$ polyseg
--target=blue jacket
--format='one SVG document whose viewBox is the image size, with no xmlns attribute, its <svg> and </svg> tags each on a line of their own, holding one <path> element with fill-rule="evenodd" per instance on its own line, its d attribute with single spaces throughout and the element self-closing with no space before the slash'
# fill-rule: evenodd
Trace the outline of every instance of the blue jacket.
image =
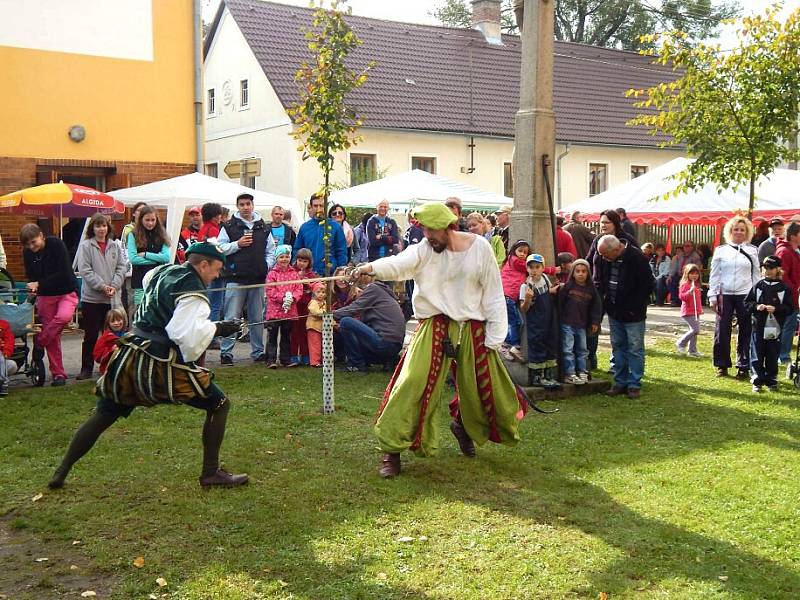
<svg viewBox="0 0 800 600">
<path fill-rule="evenodd" d="M 324 242 L 323 238 L 324 228 L 324 223 L 312 218 L 305 222 L 300 228 L 293 247 L 292 260 L 296 259 L 298 249 L 306 248 L 311 251 L 313 258 L 313 270 L 320 275 L 325 275 L 324 256 Z M 341 226 L 328 218 L 331 228 L 331 275 L 337 267 L 347 265 L 347 250 L 345 237 Z"/>
</svg>

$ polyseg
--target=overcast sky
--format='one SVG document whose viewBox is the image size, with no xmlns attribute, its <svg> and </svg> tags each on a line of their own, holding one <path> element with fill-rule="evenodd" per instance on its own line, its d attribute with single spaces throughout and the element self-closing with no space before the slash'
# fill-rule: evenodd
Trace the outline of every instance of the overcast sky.
<svg viewBox="0 0 800 600">
<path fill-rule="evenodd" d="M 437 0 L 349 0 L 348 5 L 352 8 L 353 14 L 398 21 L 435 24 L 436 20 L 429 16 L 428 12 L 437 4 Z M 766 7 L 772 4 L 775 0 L 740 0 L 740 4 L 745 7 L 746 13 L 763 11 Z M 207 5 L 206 14 L 206 19 L 211 20 L 220 0 L 205 0 Z M 279 3 L 308 7 L 308 0 L 271 0 Z M 785 13 L 800 7 L 800 0 L 785 0 Z"/>
</svg>

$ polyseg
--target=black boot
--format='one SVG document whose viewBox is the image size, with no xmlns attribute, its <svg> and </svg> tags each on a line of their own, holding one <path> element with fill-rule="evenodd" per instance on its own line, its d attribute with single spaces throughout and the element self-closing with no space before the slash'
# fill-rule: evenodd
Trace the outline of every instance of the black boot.
<svg viewBox="0 0 800 600">
<path fill-rule="evenodd" d="M 248 474 L 230 474 L 219 466 L 219 452 L 225 433 L 227 418 L 230 408 L 230 402 L 226 400 L 215 410 L 208 410 L 204 424 L 202 437 L 203 445 L 203 467 L 199 482 L 204 489 L 211 487 L 233 487 L 246 484 L 249 480 Z"/>
<path fill-rule="evenodd" d="M 528 385 L 534 387 L 544 387 L 543 376 L 543 369 L 528 369 Z"/>
<path fill-rule="evenodd" d="M 451 421 L 450 426 L 451 431 L 457 440 L 461 451 L 464 456 L 472 458 L 476 456 L 475 444 L 466 431 L 460 418 L 460 417 Z"/>
<path fill-rule="evenodd" d="M 556 391 L 561 390 L 562 386 L 557 380 L 555 376 L 556 372 L 556 368 L 547 368 L 544 372 L 545 376 L 542 382 L 546 390 L 551 391 Z"/>
</svg>

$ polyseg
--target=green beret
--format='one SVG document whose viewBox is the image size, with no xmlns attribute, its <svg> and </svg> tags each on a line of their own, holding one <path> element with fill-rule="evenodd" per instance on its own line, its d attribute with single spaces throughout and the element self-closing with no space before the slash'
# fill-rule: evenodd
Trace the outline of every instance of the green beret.
<svg viewBox="0 0 800 600">
<path fill-rule="evenodd" d="M 445 204 L 437 202 L 428 202 L 410 211 L 410 216 L 414 218 L 424 227 L 435 230 L 444 230 L 457 221 L 457 217 Z"/>
<path fill-rule="evenodd" d="M 209 242 L 195 242 L 186 250 L 185 254 L 187 257 L 193 254 L 196 254 L 221 261 L 225 266 L 226 262 L 226 258 L 220 246 Z"/>
</svg>

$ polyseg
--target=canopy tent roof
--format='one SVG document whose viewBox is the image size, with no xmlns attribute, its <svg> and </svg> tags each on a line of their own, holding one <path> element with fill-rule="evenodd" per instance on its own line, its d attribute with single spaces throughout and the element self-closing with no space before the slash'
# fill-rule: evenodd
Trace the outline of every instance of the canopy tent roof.
<svg viewBox="0 0 800 600">
<path fill-rule="evenodd" d="M 238 195 L 245 193 L 253 195 L 256 210 L 268 221 L 271 208 L 278 205 L 291 212 L 294 222 L 298 223 L 303 213 L 300 204 L 295 198 L 267 193 L 196 172 L 135 187 L 116 190 L 109 194 L 129 207 L 140 201 L 152 206 L 167 209 L 167 218 L 166 229 L 172 243 L 172 251 L 174 255 L 186 210 L 195 205 L 201 205 L 207 202 L 215 202 L 225 206 L 233 206 Z"/>
<path fill-rule="evenodd" d="M 415 205 L 427 201 L 444 201 L 449 197 L 456 197 L 460 199 L 465 210 L 497 210 L 501 205 L 513 205 L 513 199 L 501 195 L 497 195 L 441 176 L 433 175 L 421 170 L 412 170 L 349 188 L 332 192 L 329 199 L 333 203 L 337 203 L 347 207 L 355 207 L 374 208 L 380 200 L 387 199 L 393 211 L 404 212 Z"/>
<path fill-rule="evenodd" d="M 623 207 L 632 221 L 639 223 L 657 224 L 676 223 L 713 224 L 731 217 L 736 213 L 746 213 L 749 202 L 749 189 L 747 185 L 740 186 L 738 190 L 728 188 L 718 192 L 716 186 L 711 183 L 696 191 L 689 191 L 667 200 L 662 199 L 663 194 L 675 189 L 678 183 L 673 177 L 691 163 L 691 159 L 677 158 L 656 168 L 641 176 L 570 206 L 563 207 L 559 212 L 568 215 L 579 210 L 588 221 L 598 220 L 600 211 Z M 771 175 L 760 179 L 756 186 L 756 200 L 753 219 L 766 219 L 777 217 L 787 220 L 800 219 L 800 172 L 777 168 Z"/>
</svg>

